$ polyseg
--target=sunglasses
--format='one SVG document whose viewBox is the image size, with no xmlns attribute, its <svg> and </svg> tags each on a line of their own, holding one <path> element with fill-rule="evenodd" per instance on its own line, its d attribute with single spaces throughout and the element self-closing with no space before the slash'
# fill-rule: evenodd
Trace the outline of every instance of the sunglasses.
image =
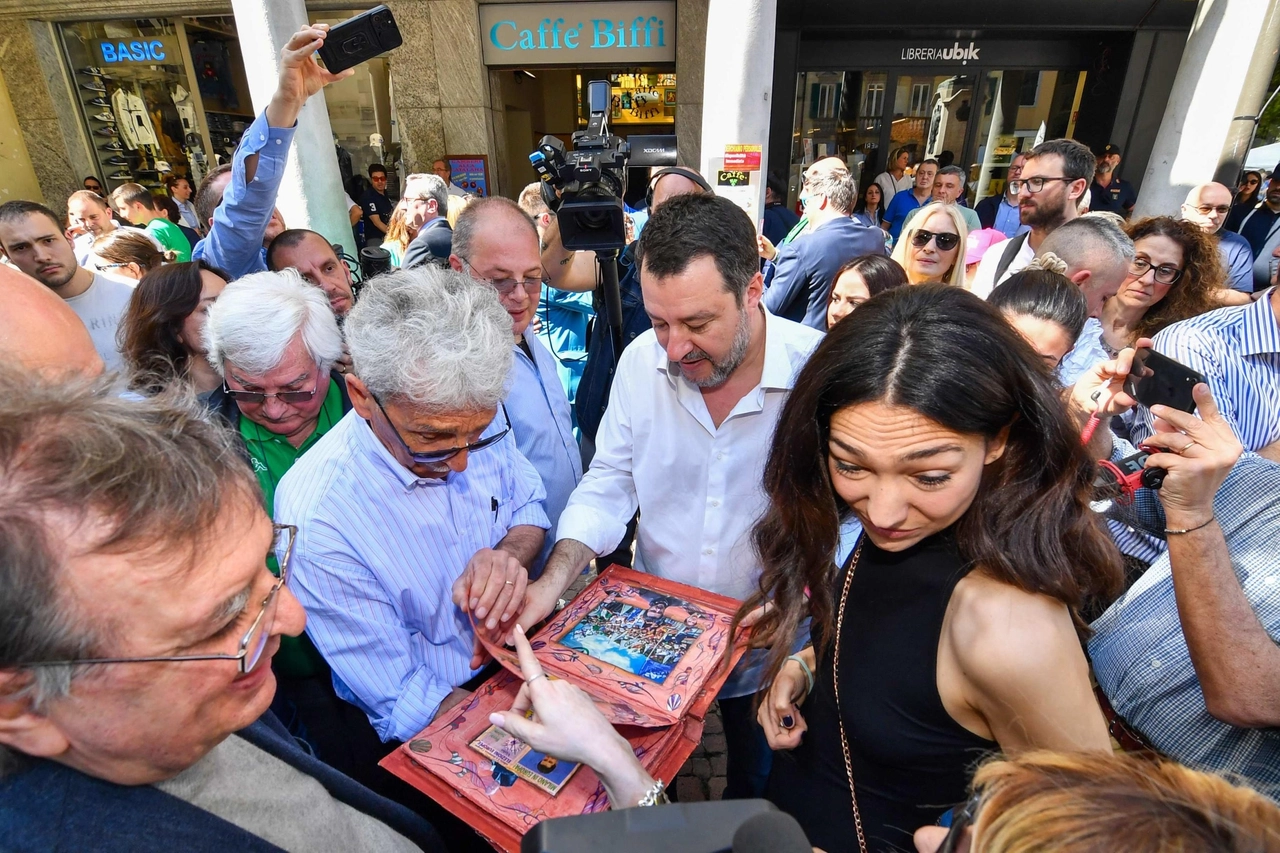
<svg viewBox="0 0 1280 853">
<path fill-rule="evenodd" d="M 960 239 L 958 234 L 947 232 L 932 232 L 922 229 L 913 232 L 912 243 L 916 248 L 925 248 L 931 240 L 936 241 L 937 248 L 941 251 L 950 251 L 958 245 Z"/>
<path fill-rule="evenodd" d="M 959 850 L 965 835 L 966 830 L 972 826 L 981 803 L 981 795 L 976 791 L 964 805 L 953 810 L 949 831 L 935 853 L 955 853 Z"/>
</svg>

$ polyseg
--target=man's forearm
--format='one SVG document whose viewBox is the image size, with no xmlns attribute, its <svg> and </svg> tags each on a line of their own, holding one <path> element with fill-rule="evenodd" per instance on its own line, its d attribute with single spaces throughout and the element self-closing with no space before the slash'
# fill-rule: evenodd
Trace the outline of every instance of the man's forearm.
<svg viewBox="0 0 1280 853">
<path fill-rule="evenodd" d="M 505 537 L 495 546 L 495 550 L 501 550 L 511 555 L 527 568 L 533 564 L 540 552 L 546 532 L 542 528 L 531 525 L 518 525 L 510 529 Z"/>
<path fill-rule="evenodd" d="M 556 544 L 548 559 L 542 575 L 536 584 L 554 592 L 557 597 L 566 590 L 596 555 L 592 549 L 580 541 L 572 539 L 561 539 Z"/>
<path fill-rule="evenodd" d="M 1192 661 L 1211 714 L 1226 723 L 1243 727 L 1259 728 L 1280 725 L 1280 649 L 1264 629 L 1244 593 L 1232 567 L 1229 551 L 1221 529 L 1215 520 L 1202 529 L 1168 537 L 1168 547 L 1179 617 Z M 1197 526 L 1203 519 L 1173 517 L 1168 523 L 1174 528 Z"/>
<path fill-rule="evenodd" d="M 567 291 L 582 292 L 593 290 L 596 282 L 594 258 L 588 257 L 585 261 L 578 256 L 591 254 L 566 249 L 562 244 L 557 220 L 553 217 L 543 234 L 541 261 L 547 283 L 554 288 Z"/>
</svg>

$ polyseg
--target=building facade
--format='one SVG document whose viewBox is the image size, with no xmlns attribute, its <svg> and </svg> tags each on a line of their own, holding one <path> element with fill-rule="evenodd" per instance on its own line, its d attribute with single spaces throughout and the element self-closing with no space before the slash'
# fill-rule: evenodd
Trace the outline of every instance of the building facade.
<svg viewBox="0 0 1280 853">
<path fill-rule="evenodd" d="M 388 0 L 404 38 L 402 47 L 358 67 L 355 76 L 327 88 L 324 94 L 344 182 L 380 161 L 401 177 L 412 171 L 428 171 L 436 158 L 447 157 L 468 174 L 477 192 L 515 196 L 534 176 L 527 157 L 540 137 L 551 133 L 566 140 L 586 123 L 585 88 L 590 79 L 609 79 L 613 91 L 612 122 L 617 133 L 677 133 L 684 162 L 697 163 L 701 111 L 703 53 L 707 0 L 652 2 L 487 3 L 474 0 Z M 37 197 L 59 210 L 88 174 L 97 176 L 109 190 L 130 179 L 159 189 L 166 174 L 181 174 L 195 181 L 229 155 L 254 112 L 241 58 L 237 23 L 226 0 L 140 0 L 126 4 L 96 0 L 0 0 L 0 22 L 7 33 L 0 71 L 0 200 Z M 308 2 L 311 20 L 335 23 L 360 12 L 344 2 Z"/>
<path fill-rule="evenodd" d="M 779 0 L 769 170 L 788 181 L 794 203 L 802 170 L 820 156 L 845 158 L 863 184 L 885 169 L 890 152 L 905 146 L 915 160 L 938 157 L 967 169 L 971 202 L 1001 192 L 1010 160 L 1042 139 L 1071 136 L 1097 150 L 1111 142 L 1125 154 L 1119 173 L 1137 186 L 1141 183 L 1197 6 L 1187 0 L 1071 0 L 1039 5 L 1009 0 L 899 0 L 893 4 L 833 3 L 820 0 Z M 1241 42 L 1251 45 L 1253 34 L 1241 34 Z"/>
</svg>

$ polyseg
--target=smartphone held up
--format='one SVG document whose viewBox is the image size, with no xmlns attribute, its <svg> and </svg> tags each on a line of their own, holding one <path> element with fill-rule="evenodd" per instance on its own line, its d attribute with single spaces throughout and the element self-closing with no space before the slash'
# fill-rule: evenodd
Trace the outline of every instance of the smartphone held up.
<svg viewBox="0 0 1280 853">
<path fill-rule="evenodd" d="M 396 48 L 404 42 L 390 9 L 385 5 L 379 5 L 332 27 L 318 53 L 327 70 L 335 74 Z"/>
</svg>

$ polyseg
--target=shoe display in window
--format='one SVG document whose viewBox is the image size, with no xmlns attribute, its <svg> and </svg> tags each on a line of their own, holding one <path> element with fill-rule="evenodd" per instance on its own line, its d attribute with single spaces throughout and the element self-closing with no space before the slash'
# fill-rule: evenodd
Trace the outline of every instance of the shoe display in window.
<svg viewBox="0 0 1280 853">
<path fill-rule="evenodd" d="M 121 170 L 107 176 L 108 179 L 117 180 L 122 180 L 127 181 L 132 180 L 133 176 L 131 173 Z"/>
<path fill-rule="evenodd" d="M 121 167 L 129 165 L 129 161 L 125 158 L 117 155 L 110 158 L 104 161 L 105 165 L 112 166 L 119 166 Z"/>
<path fill-rule="evenodd" d="M 90 91 L 99 92 L 106 92 L 105 86 L 100 82 L 96 80 L 92 80 L 88 82 L 80 84 L 80 88 Z"/>
<path fill-rule="evenodd" d="M 106 108 L 111 106 L 110 101 L 101 97 L 95 97 L 85 102 L 86 106 Z"/>
<path fill-rule="evenodd" d="M 89 66 L 77 69 L 78 73 L 101 78 L 108 76 L 104 70 L 98 67 Z"/>
<path fill-rule="evenodd" d="M 114 127 L 108 126 L 101 128 L 92 131 L 96 135 L 108 137 L 113 137 L 117 136 L 117 132 Z"/>
<path fill-rule="evenodd" d="M 99 147 L 103 150 L 115 152 L 121 152 L 125 150 L 119 141 L 120 140 L 115 139 Z"/>
<path fill-rule="evenodd" d="M 116 124 L 116 117 L 112 114 L 106 111 L 92 115 L 91 118 L 96 121 L 112 124 Z"/>
</svg>

